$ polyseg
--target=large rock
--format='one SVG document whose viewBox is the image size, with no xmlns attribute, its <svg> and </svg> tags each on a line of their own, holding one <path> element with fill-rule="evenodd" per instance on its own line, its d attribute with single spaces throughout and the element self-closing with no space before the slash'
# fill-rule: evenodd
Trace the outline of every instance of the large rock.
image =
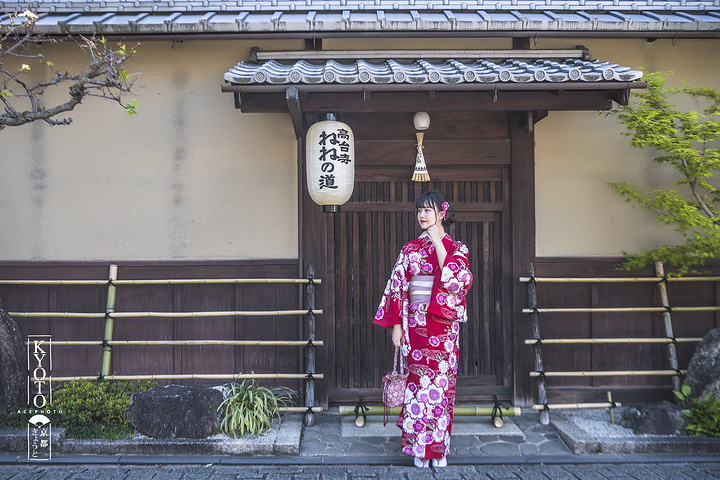
<svg viewBox="0 0 720 480">
<path fill-rule="evenodd" d="M 27 361 L 23 338 L 18 325 L 12 317 L 7 313 L 3 304 L 0 299 L 0 412 L 6 412 L 27 406 Z"/>
<path fill-rule="evenodd" d="M 720 398 L 720 329 L 714 328 L 706 335 L 698 346 L 689 363 L 686 377 L 684 383 L 691 387 L 691 396 L 704 399 L 707 393 L 712 393 L 716 398 Z"/>
<path fill-rule="evenodd" d="M 663 401 L 658 403 L 646 405 L 640 405 L 626 408 L 620 418 L 618 423 L 624 427 L 632 429 L 638 434 L 647 434 L 668 435 L 684 433 L 686 423 L 680 408 L 672 403 L 667 401 Z"/>
<path fill-rule="evenodd" d="M 163 387 L 157 387 L 144 391 L 134 393 L 127 411 L 125 417 L 134 427 L 137 431 L 151 437 L 168 439 L 175 438 L 203 438 L 218 434 L 222 411 L 217 411 L 224 398 L 224 387 L 213 387 L 201 385 L 170 385 Z"/>
</svg>

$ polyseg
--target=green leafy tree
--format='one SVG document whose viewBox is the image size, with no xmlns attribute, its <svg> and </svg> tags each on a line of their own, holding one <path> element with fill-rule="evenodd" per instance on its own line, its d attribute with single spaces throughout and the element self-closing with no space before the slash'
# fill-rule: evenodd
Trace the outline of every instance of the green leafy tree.
<svg viewBox="0 0 720 480">
<path fill-rule="evenodd" d="M 610 187 L 628 202 L 653 212 L 657 221 L 670 225 L 684 237 L 684 243 L 666 245 L 629 255 L 621 265 L 624 269 L 633 270 L 661 261 L 677 268 L 676 275 L 683 275 L 705 264 L 707 260 L 720 257 L 720 220 L 719 213 L 720 191 L 710 182 L 720 167 L 720 94 L 710 88 L 685 86 L 678 88 L 666 87 L 667 74 L 654 73 L 646 75 L 647 89 L 634 94 L 636 100 L 625 106 L 618 106 L 606 114 L 615 116 L 627 129 L 624 135 L 629 136 L 632 148 L 654 149 L 657 155 L 653 160 L 657 164 L 671 166 L 679 175 L 672 188 L 647 190 L 622 182 L 610 183 Z M 679 109 L 670 101 L 680 96 L 691 96 L 700 106 L 697 111 Z"/>
<path fill-rule="evenodd" d="M 63 115 L 74 109 L 85 97 L 99 97 L 117 102 L 129 115 L 136 114 L 138 105 L 135 100 L 126 101 L 124 97 L 131 92 L 134 76 L 128 73 L 127 62 L 136 55 L 136 49 L 122 44 L 110 46 L 104 38 L 82 37 L 74 41 L 87 56 L 87 61 L 79 66 L 79 71 L 62 70 L 41 53 L 40 47 L 49 42 L 56 43 L 63 40 L 46 38 L 34 32 L 34 24 L 42 17 L 31 10 L 20 12 L 0 12 L 0 101 L 4 107 L 0 115 L 0 129 L 10 126 L 18 126 L 39 120 L 52 125 L 67 125 L 73 120 Z M 67 86 L 68 94 L 66 98 L 52 105 L 45 105 L 42 96 L 50 87 Z M 31 71 L 43 65 L 51 72 L 47 79 L 37 80 L 31 75 Z"/>
</svg>

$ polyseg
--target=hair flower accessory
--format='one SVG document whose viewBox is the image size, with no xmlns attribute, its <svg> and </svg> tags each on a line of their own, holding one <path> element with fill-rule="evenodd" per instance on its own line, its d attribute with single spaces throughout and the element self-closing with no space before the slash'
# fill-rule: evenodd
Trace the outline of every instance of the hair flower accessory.
<svg viewBox="0 0 720 480">
<path fill-rule="evenodd" d="M 442 208 L 443 214 L 447 215 L 447 211 L 449 207 L 449 203 L 447 202 L 443 202 L 441 206 Z"/>
</svg>

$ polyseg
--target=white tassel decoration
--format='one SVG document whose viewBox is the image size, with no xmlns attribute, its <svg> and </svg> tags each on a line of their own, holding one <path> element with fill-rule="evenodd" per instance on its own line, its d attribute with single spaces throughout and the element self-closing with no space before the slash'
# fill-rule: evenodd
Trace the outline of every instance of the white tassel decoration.
<svg viewBox="0 0 720 480">
<path fill-rule="evenodd" d="M 416 160 L 412 181 L 422 182 L 426 182 L 430 181 L 430 177 L 428 173 L 423 152 L 423 143 L 424 132 L 416 132 L 417 142 L 417 149 Z"/>
</svg>

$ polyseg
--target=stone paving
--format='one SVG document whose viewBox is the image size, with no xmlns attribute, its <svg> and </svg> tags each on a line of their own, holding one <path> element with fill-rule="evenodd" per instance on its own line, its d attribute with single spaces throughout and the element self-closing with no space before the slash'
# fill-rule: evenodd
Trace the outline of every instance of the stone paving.
<svg viewBox="0 0 720 480">
<path fill-rule="evenodd" d="M 531 414 L 505 419 L 505 426 L 499 429 L 492 426 L 489 417 L 456 417 L 454 427 L 449 457 L 476 458 L 511 457 L 520 458 L 544 455 L 573 455 L 552 426 L 539 424 L 538 414 Z M 300 450 L 301 455 L 310 457 L 317 456 L 351 456 L 360 455 L 378 457 L 406 457 L 400 451 L 400 430 L 391 422 L 384 428 L 380 417 L 368 417 L 366 424 L 363 428 L 354 427 L 354 416 L 341 416 L 332 411 L 315 417 L 315 425 L 304 428 Z"/>
<path fill-rule="evenodd" d="M 241 465 L 96 465 L 18 465 L 12 466 L 0 465 L 0 479 L 5 480 L 121 480 L 201 480 L 206 479 L 305 480 L 416 480 L 476 479 L 499 480 L 503 479 L 522 480 L 552 480 L 556 479 L 579 480 L 646 480 L 662 479 L 683 480 L 720 480 L 720 463 L 679 463 L 666 463 L 593 464 L 589 465 L 582 464 L 548 465 L 543 464 L 503 465 L 449 466 L 443 469 L 420 469 L 408 466 L 345 465 L 273 465 L 263 466 Z"/>
<path fill-rule="evenodd" d="M 369 417 L 366 425 L 360 429 L 353 425 L 354 417 L 340 415 L 333 410 L 315 416 L 315 425 L 302 428 L 301 443 L 298 455 L 103 455 L 61 454 L 48 463 L 28 462 L 21 454 L 0 454 L 0 480 L 90 480 L 111 479 L 134 480 L 235 479 L 276 480 L 416 480 L 439 479 L 604 480 L 623 479 L 720 480 L 720 454 L 574 454 L 564 443 L 551 425 L 541 425 L 533 412 L 506 419 L 503 429 L 495 429 L 488 418 L 456 419 L 447 469 L 419 469 L 413 466 L 411 457 L 400 453 L 399 429 L 391 423 L 384 428 L 380 417 Z"/>
</svg>

